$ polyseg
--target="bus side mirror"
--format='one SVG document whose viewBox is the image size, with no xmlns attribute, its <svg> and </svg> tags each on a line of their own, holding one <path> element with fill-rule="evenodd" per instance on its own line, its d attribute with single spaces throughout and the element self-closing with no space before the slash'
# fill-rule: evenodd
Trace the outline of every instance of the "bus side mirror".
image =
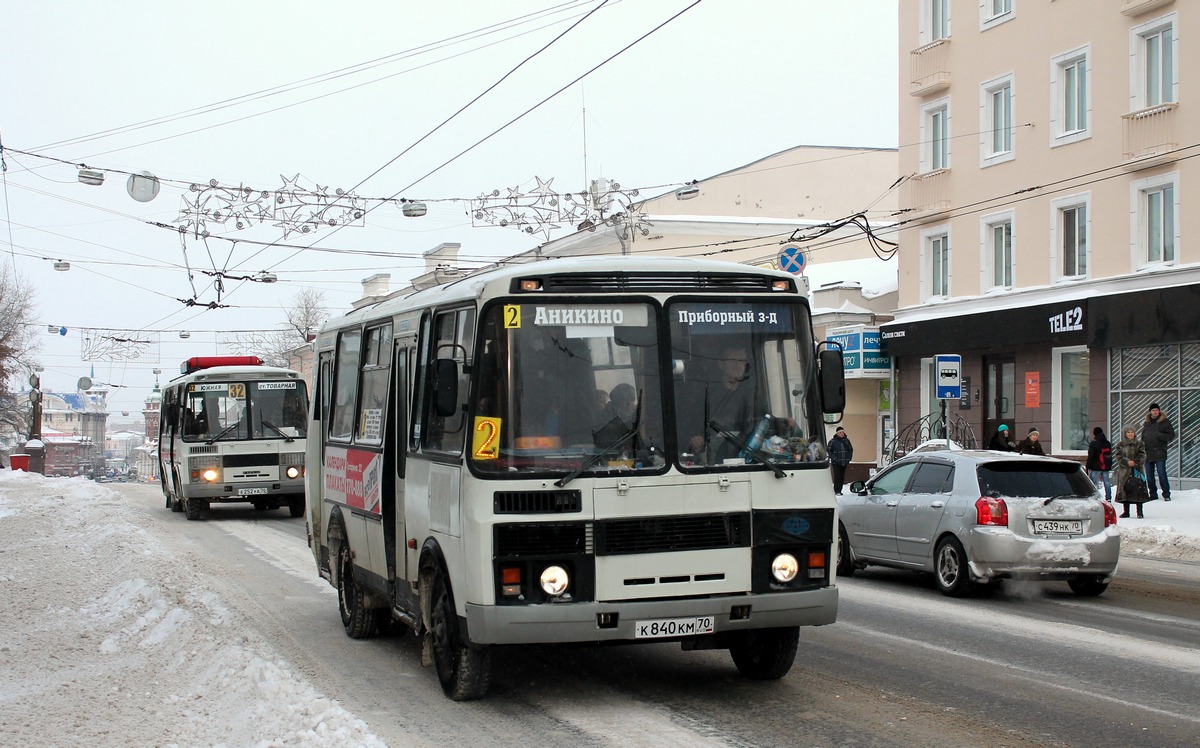
<svg viewBox="0 0 1200 748">
<path fill-rule="evenodd" d="M 435 413 L 438 417 L 445 418 L 455 415 L 459 410 L 458 395 L 458 363 L 452 359 L 436 359 L 435 364 L 433 384 L 434 388 L 434 407 Z"/>
<path fill-rule="evenodd" d="M 822 402 L 823 412 L 827 414 L 842 413 L 845 409 L 846 400 L 845 387 L 845 379 L 842 354 L 840 348 L 827 348 L 819 351 L 819 383 Z"/>
</svg>

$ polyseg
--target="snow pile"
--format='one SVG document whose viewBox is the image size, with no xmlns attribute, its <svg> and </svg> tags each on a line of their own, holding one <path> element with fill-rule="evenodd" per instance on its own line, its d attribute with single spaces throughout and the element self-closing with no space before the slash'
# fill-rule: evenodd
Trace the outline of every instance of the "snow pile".
<svg viewBox="0 0 1200 748">
<path fill-rule="evenodd" d="M 224 605 L 208 581 L 137 525 L 138 515 L 124 507 L 115 491 L 83 479 L 58 479 L 0 470 L 0 733 L 9 745 L 163 745 L 384 746 L 367 725 L 321 694 L 274 651 L 248 620 Z"/>
</svg>

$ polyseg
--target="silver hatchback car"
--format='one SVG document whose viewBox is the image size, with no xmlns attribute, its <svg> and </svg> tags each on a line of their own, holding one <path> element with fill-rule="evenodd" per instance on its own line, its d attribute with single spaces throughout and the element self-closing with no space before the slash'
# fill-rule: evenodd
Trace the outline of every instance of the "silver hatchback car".
<svg viewBox="0 0 1200 748">
<path fill-rule="evenodd" d="M 932 572 L 940 591 L 951 596 L 965 595 L 973 586 L 1007 578 L 1047 581 L 1065 580 L 1078 595 L 1093 596 L 1103 593 L 1115 575 L 1121 547 L 1114 505 L 1103 500 L 1079 462 L 982 450 L 942 451 L 917 453 L 897 461 L 868 481 L 852 483 L 849 494 L 838 497 L 840 519 L 837 573 L 845 577 L 870 564 Z"/>
</svg>

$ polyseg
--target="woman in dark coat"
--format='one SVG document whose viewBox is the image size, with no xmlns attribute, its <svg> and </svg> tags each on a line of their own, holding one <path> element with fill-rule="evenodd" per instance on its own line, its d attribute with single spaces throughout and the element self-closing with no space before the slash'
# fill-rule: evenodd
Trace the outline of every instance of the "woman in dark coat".
<svg viewBox="0 0 1200 748">
<path fill-rule="evenodd" d="M 1146 450 L 1143 442 L 1137 437 L 1135 428 L 1128 426 L 1124 428 L 1122 440 L 1113 448 L 1113 462 L 1117 468 L 1116 485 L 1117 501 L 1123 504 L 1123 512 L 1119 517 L 1126 518 L 1130 517 L 1130 503 L 1137 503 L 1137 518 L 1144 518 L 1142 502 L 1148 497 L 1144 492 L 1141 496 L 1133 497 L 1125 496 L 1125 482 L 1131 476 L 1134 469 L 1143 470 L 1146 460 Z"/>
<path fill-rule="evenodd" d="M 1039 440 L 1040 434 L 1036 428 L 1030 428 L 1028 432 L 1027 437 L 1017 444 L 1016 451 L 1021 454 L 1027 454 L 1045 456 L 1046 454 Z"/>
</svg>

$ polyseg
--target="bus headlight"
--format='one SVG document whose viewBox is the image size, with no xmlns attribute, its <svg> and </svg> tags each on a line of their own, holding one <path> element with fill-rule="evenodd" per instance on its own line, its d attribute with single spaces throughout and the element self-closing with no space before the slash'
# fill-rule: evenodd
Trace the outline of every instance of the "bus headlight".
<svg viewBox="0 0 1200 748">
<path fill-rule="evenodd" d="M 280 455 L 280 464 L 284 471 L 284 475 L 289 479 L 296 479 L 304 476 L 304 453 L 300 452 L 294 453 L 284 453 Z"/>
<path fill-rule="evenodd" d="M 219 456 L 198 456 L 190 458 L 190 472 L 192 481 L 197 481 L 202 480 L 208 482 L 216 482 L 220 480 L 220 476 L 221 460 Z"/>
<path fill-rule="evenodd" d="M 219 477 L 219 471 L 214 468 L 207 468 L 201 473 L 201 477 L 208 482 L 216 482 Z"/>
<path fill-rule="evenodd" d="M 293 479 L 299 478 L 301 474 L 301 469 L 298 467 L 293 465 L 286 468 L 285 474 L 288 478 Z"/>
<path fill-rule="evenodd" d="M 773 559 L 771 569 L 774 579 L 781 583 L 788 583 L 795 579 L 799 570 L 799 566 L 798 561 L 795 556 L 790 553 L 781 553 Z"/>
<path fill-rule="evenodd" d="M 549 597 L 558 597 L 564 594 L 568 588 L 569 584 L 569 576 L 566 570 L 562 566 L 552 565 L 542 570 L 539 580 L 542 589 Z"/>
</svg>

